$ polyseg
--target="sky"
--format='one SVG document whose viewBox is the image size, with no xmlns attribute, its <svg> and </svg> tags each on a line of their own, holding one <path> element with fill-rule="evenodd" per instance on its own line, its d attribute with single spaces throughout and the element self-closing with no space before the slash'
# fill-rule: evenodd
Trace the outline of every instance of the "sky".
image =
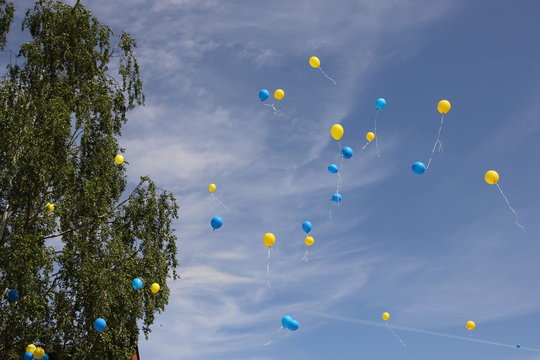
<svg viewBox="0 0 540 360">
<path fill-rule="evenodd" d="M 538 136 L 540 132 L 537 104 L 540 92 L 539 2 L 533 1 L 306 0 L 244 1 L 188 0 L 82 0 L 100 20 L 118 32 L 124 30 L 136 38 L 147 105 L 130 112 L 120 140 L 128 165 L 128 179 L 132 186 L 145 174 L 176 195 L 181 215 L 176 223 L 181 279 L 168 282 L 172 292 L 167 309 L 159 315 L 148 340 L 140 338 L 141 360 L 176 358 L 185 360 L 360 359 L 540 359 L 540 294 L 538 264 L 540 256 Z M 338 178 L 327 171 L 328 164 L 340 163 L 338 144 L 330 137 L 330 126 L 340 122 L 346 131 L 340 145 L 353 147 L 354 157 L 343 161 L 340 207 L 330 202 Z M 444 98 L 453 104 L 443 123 L 441 152 L 436 151 L 427 173 L 415 176 L 410 167 L 416 161 L 428 162 L 441 119 L 436 106 Z M 376 98 L 385 97 L 388 106 L 378 113 L 377 132 L 380 158 L 372 142 L 362 151 L 366 132 L 373 130 Z M 277 102 L 278 116 L 258 100 L 258 91 L 284 88 L 285 98 Z M 499 182 L 527 233 L 516 226 L 514 216 L 496 187 L 483 181 L 485 171 L 498 170 Z M 301 224 L 307 219 L 313 224 L 314 245 L 309 248 L 309 261 L 302 260 L 306 249 Z M 276 245 L 271 249 L 269 287 L 267 283 L 267 250 L 261 239 L 267 231 L 276 234 Z M 308 64 L 309 56 L 318 56 L 325 72 L 336 80 L 336 86 Z M 298 331 L 280 330 L 282 316 L 290 315 L 300 323 Z M 392 314 L 388 324 L 407 346 L 402 345 L 380 318 L 383 311 Z M 214 215 L 223 217 L 224 226 L 213 232 L 209 221 Z M 18 21 L 32 1 L 17 0 Z M 216 196 L 231 210 L 225 208 L 206 190 L 209 183 L 217 184 Z M 464 328 L 469 319 L 478 325 L 472 333 Z"/>
</svg>

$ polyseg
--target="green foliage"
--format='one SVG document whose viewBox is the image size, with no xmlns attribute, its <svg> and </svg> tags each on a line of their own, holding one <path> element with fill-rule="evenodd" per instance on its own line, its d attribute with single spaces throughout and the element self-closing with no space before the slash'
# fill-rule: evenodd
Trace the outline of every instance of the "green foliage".
<svg viewBox="0 0 540 360">
<path fill-rule="evenodd" d="M 159 190 L 149 178 L 142 177 L 137 187 L 129 194 L 123 195 L 127 185 L 124 166 L 114 163 L 114 156 L 121 151 L 117 142 L 127 111 L 144 102 L 138 64 L 134 54 L 135 40 L 125 33 L 119 34 L 117 46 L 110 45 L 115 38 L 112 29 L 102 24 L 82 5 L 69 6 L 59 1 L 40 0 L 27 12 L 21 29 L 29 33 L 31 40 L 22 45 L 18 54 L 19 65 L 10 65 L 0 84 L 0 293 L 0 359 L 21 359 L 27 344 L 35 343 L 56 354 L 58 359 L 129 359 L 136 346 L 140 330 L 148 335 L 156 313 L 164 310 L 169 298 L 167 278 L 177 278 L 176 237 L 170 223 L 177 217 L 177 204 L 171 193 Z M 4 46 L 13 15 L 13 4 L 0 0 L 0 47 Z M 93 329 L 93 322 L 98 316 L 107 320 L 107 329 L 100 334 Z M 21 298 L 15 303 L 8 303 L 4 289 L 18 289 Z M 142 277 L 145 287 L 137 292 L 130 287 L 133 277 Z M 151 282 L 160 283 L 162 291 L 155 295 L 149 291 Z M 110 74 L 109 67 L 113 60 L 117 61 L 118 74 Z M 55 204 L 54 212 L 47 212 L 44 205 L 49 202 Z"/>
</svg>

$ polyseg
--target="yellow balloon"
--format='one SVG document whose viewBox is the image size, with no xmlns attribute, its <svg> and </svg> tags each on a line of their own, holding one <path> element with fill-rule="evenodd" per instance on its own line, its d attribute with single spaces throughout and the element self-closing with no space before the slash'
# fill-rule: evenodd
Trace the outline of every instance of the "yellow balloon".
<svg viewBox="0 0 540 360">
<path fill-rule="evenodd" d="M 484 177 L 485 181 L 489 184 L 497 184 L 499 180 L 499 175 L 497 172 L 493 170 L 490 170 L 486 172 Z"/>
<path fill-rule="evenodd" d="M 274 96 L 276 100 L 281 100 L 285 95 L 285 94 L 284 90 L 280 89 L 277 89 L 276 91 L 275 89 Z"/>
<path fill-rule="evenodd" d="M 343 137 L 344 133 L 344 128 L 339 124 L 335 124 L 331 127 L 331 131 L 330 132 L 332 137 L 337 141 L 341 139 Z"/>
<path fill-rule="evenodd" d="M 375 134 L 372 132 L 368 132 L 366 135 L 366 139 L 371 142 L 372 141 L 375 139 Z"/>
<path fill-rule="evenodd" d="M 466 322 L 466 328 L 469 330 L 474 330 L 476 326 L 475 322 L 470 320 Z"/>
<path fill-rule="evenodd" d="M 47 212 L 51 212 L 55 210 L 55 205 L 51 203 L 47 203 L 45 206 L 45 208 Z"/>
<path fill-rule="evenodd" d="M 312 246 L 314 243 L 314 238 L 310 236 L 309 236 L 305 238 L 305 244 L 308 246 Z"/>
<path fill-rule="evenodd" d="M 273 233 L 266 233 L 263 237 L 263 241 L 266 246 L 268 247 L 272 247 L 276 241 L 275 236 Z"/>
<path fill-rule="evenodd" d="M 210 184 L 208 187 L 209 192 L 213 193 L 214 192 L 216 191 L 217 187 L 215 184 Z"/>
<path fill-rule="evenodd" d="M 37 360 L 38 359 L 44 358 L 43 357 L 45 353 L 44 349 L 40 347 L 37 347 L 34 352 L 34 356 Z"/>
<path fill-rule="evenodd" d="M 440 100 L 437 106 L 438 111 L 442 114 L 445 114 L 449 112 L 451 108 L 451 103 L 447 100 Z"/>
<path fill-rule="evenodd" d="M 36 349 L 36 346 L 33 344 L 29 344 L 28 346 L 27 344 L 26 351 L 27 352 L 31 352 L 33 354 Z"/>
<path fill-rule="evenodd" d="M 309 60 L 309 64 L 314 68 L 319 68 L 320 66 L 320 59 L 319 61 L 318 57 L 312 56 Z"/>
<path fill-rule="evenodd" d="M 382 315 L 382 319 L 385 321 L 388 321 L 390 318 L 390 314 L 388 312 L 384 312 Z"/>
<path fill-rule="evenodd" d="M 115 162 L 118 164 L 122 164 L 124 161 L 124 156 L 119 154 L 118 153 L 115 157 Z"/>
<path fill-rule="evenodd" d="M 152 293 L 155 294 L 160 291 L 160 285 L 157 283 L 153 283 L 150 287 Z"/>
</svg>

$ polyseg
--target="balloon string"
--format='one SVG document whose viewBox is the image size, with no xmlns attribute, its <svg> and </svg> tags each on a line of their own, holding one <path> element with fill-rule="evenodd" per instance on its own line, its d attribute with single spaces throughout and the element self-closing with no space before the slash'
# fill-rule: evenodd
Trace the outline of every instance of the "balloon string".
<svg viewBox="0 0 540 360">
<path fill-rule="evenodd" d="M 267 343 L 263 344 L 266 346 L 270 345 L 271 344 L 273 340 L 271 338 Z M 283 327 L 282 325 L 278 331 L 278 334 L 285 328 Z"/>
<path fill-rule="evenodd" d="M 309 258 L 309 249 L 306 249 L 304 256 L 300 261 L 301 261 L 305 260 L 303 261 L 308 262 Z"/>
<path fill-rule="evenodd" d="M 340 163 L 340 167 L 338 173 L 338 174 L 341 174 L 343 167 L 344 163 L 344 159 L 342 155 L 342 148 L 340 143 L 338 140 L 339 151 L 339 155 L 341 158 Z M 338 179 L 339 183 L 339 186 L 337 192 L 338 194 L 341 190 L 342 184 L 342 180 L 341 175 L 339 175 Z"/>
<path fill-rule="evenodd" d="M 507 197 L 502 190 L 498 184 L 498 182 L 496 185 L 507 204 L 509 208 L 514 214 L 516 219 L 515 224 L 523 230 L 526 235 L 527 233 L 527 232 L 523 225 L 522 226 L 519 222 L 519 217 L 516 211 L 511 206 Z"/>
<path fill-rule="evenodd" d="M 380 158 L 380 156 L 378 144 L 378 140 L 377 125 L 377 116 L 379 109 L 377 109 L 374 118 L 374 129 L 376 145 L 376 149 L 378 158 Z M 363 147 L 367 146 L 367 144 Z"/>
<path fill-rule="evenodd" d="M 272 287 L 270 285 L 269 276 L 270 278 L 270 262 L 271 248 L 268 249 L 267 264 L 267 282 L 268 288 Z"/>
<path fill-rule="evenodd" d="M 267 106 L 272 107 L 274 114 L 275 115 L 277 116 L 279 112 L 279 111 L 275 106 L 274 104 L 264 104 L 263 102 L 263 105 Z"/>
<path fill-rule="evenodd" d="M 437 138 L 433 147 L 432 152 L 430 158 L 426 167 L 426 169 L 428 169 L 432 160 L 437 144 L 440 143 L 440 136 L 443 124 L 444 117 L 444 113 L 441 118 L 441 121 L 440 126 L 438 132 Z"/>
<path fill-rule="evenodd" d="M 211 196 L 227 210 L 230 212 L 231 211 L 229 207 L 222 202 L 218 197 L 213 194 L 215 193 L 211 193 Z"/>
<path fill-rule="evenodd" d="M 333 82 L 334 86 L 335 85 L 337 84 L 335 80 L 330 77 L 323 71 L 321 67 L 318 68 L 324 76 L 328 79 Z"/>
<path fill-rule="evenodd" d="M 361 151 L 362 151 L 367 147 L 370 142 L 369 140 L 362 148 Z"/>
<path fill-rule="evenodd" d="M 341 176 L 339 172 L 338 173 L 338 181 L 337 186 L 336 193 L 339 193 L 341 186 Z"/>
<path fill-rule="evenodd" d="M 406 345 L 403 341 L 393 330 L 388 324 L 386 321 L 385 324 L 386 326 L 394 336 L 399 340 L 401 344 L 405 347 Z"/>
</svg>

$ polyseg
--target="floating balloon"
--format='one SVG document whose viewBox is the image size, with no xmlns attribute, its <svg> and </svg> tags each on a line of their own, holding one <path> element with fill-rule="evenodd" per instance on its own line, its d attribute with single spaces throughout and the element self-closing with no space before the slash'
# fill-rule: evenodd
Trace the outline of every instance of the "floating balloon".
<svg viewBox="0 0 540 360">
<path fill-rule="evenodd" d="M 376 101 L 375 106 L 376 110 L 382 110 L 386 105 L 386 100 L 383 98 L 378 98 Z"/>
<path fill-rule="evenodd" d="M 284 90 L 280 89 L 276 89 L 278 90 L 275 90 L 274 94 L 274 98 L 277 100 L 281 100 L 285 95 L 285 94 Z"/>
<path fill-rule="evenodd" d="M 322 65 L 318 57 L 312 56 L 311 58 L 310 56 L 309 62 L 310 66 L 314 68 L 318 68 L 321 72 L 328 80 L 332 81 L 334 85 L 336 85 L 336 81 L 327 75 L 322 69 L 320 65 Z"/>
<path fill-rule="evenodd" d="M 29 344 L 28 346 L 27 344 L 26 350 L 27 354 L 29 351 L 32 355 L 32 357 L 35 350 L 36 350 L 36 346 L 33 344 Z"/>
<path fill-rule="evenodd" d="M 493 170 L 490 170 L 485 173 L 484 178 L 484 180 L 489 184 L 497 185 L 496 186 L 507 204 L 508 208 L 514 213 L 515 217 L 515 224 L 520 228 L 526 233 L 526 228 L 525 230 L 524 226 L 519 223 L 519 215 L 511 205 L 507 197 L 498 183 L 499 179 L 499 173 Z"/>
<path fill-rule="evenodd" d="M 304 232 L 309 233 L 312 229 L 312 224 L 308 221 L 304 221 L 302 225 L 302 228 Z"/>
<path fill-rule="evenodd" d="M 115 157 L 115 163 L 119 165 L 124 163 L 124 159 L 125 160 L 123 155 L 119 154 L 118 153 Z"/>
<path fill-rule="evenodd" d="M 223 221 L 221 217 L 217 216 L 216 216 L 211 219 L 211 225 L 214 231 L 217 229 L 218 229 L 223 225 Z"/>
<path fill-rule="evenodd" d="M 445 114 L 449 112 L 451 108 L 451 103 L 447 100 L 440 100 L 437 106 L 438 111 L 442 114 Z"/>
<path fill-rule="evenodd" d="M 386 105 L 386 100 L 383 98 L 378 98 L 375 103 L 376 113 L 375 111 L 374 120 L 374 130 L 372 134 L 373 134 L 373 138 L 370 140 L 368 137 L 368 141 L 372 141 L 374 137 L 376 146 L 377 156 L 380 157 L 380 155 L 378 145 L 378 138 L 375 137 L 375 134 L 377 134 L 377 120 L 378 112 L 383 109 Z M 364 147 L 364 149 L 367 145 L 367 143 Z M 367 134 L 366 137 L 367 139 Z"/>
<path fill-rule="evenodd" d="M 209 192 L 212 193 L 216 191 L 217 187 L 215 184 L 209 184 L 208 189 Z"/>
<path fill-rule="evenodd" d="M 268 247 L 272 247 L 276 241 L 275 236 L 273 233 L 266 233 L 263 237 L 263 243 Z"/>
<path fill-rule="evenodd" d="M 105 329 L 107 325 L 105 320 L 103 318 L 99 318 L 95 320 L 93 325 L 96 331 L 101 332 Z"/>
<path fill-rule="evenodd" d="M 390 314 L 388 312 L 384 312 L 382 315 L 382 319 L 385 321 L 388 321 L 390 318 Z"/>
<path fill-rule="evenodd" d="M 338 141 L 343 137 L 344 133 L 344 128 L 339 124 L 334 124 L 331 128 L 331 132 L 330 130 L 331 135 L 334 139 L 334 140 Z"/>
<path fill-rule="evenodd" d="M 423 174 L 426 170 L 426 166 L 421 162 L 415 162 L 412 166 L 412 171 L 416 174 Z"/>
<path fill-rule="evenodd" d="M 132 288 L 135 290 L 140 290 L 143 286 L 143 281 L 139 278 L 134 278 L 132 281 Z"/>
<path fill-rule="evenodd" d="M 343 158 L 348 159 L 352 157 L 353 156 L 353 152 L 352 148 L 348 147 L 344 147 L 343 149 L 342 147 L 342 154 Z"/>
<path fill-rule="evenodd" d="M 520 344 L 516 344 L 516 348 L 518 349 L 522 346 Z"/>
<path fill-rule="evenodd" d="M 259 91 L 259 99 L 262 101 L 264 101 L 268 99 L 270 95 L 269 91 L 265 89 L 263 89 Z"/>
<path fill-rule="evenodd" d="M 367 132 L 369 133 L 366 133 L 366 137 L 367 141 L 371 142 L 372 141 L 375 139 L 375 133 L 371 132 Z"/>
<path fill-rule="evenodd" d="M 55 205 L 51 203 L 47 203 L 45 206 L 46 211 L 49 212 L 53 212 L 55 209 Z"/>
<path fill-rule="evenodd" d="M 160 290 L 160 285 L 157 283 L 153 283 L 150 287 L 151 292 L 154 294 L 158 293 Z"/>
<path fill-rule="evenodd" d="M 466 322 L 465 327 L 470 331 L 474 330 L 476 326 L 476 325 L 474 321 L 472 321 L 470 320 Z"/>
<path fill-rule="evenodd" d="M 49 357 L 47 353 L 45 353 L 42 359 L 45 360 L 49 360 Z"/>
<path fill-rule="evenodd" d="M 215 194 L 216 189 L 217 191 L 217 186 L 214 184 L 210 184 L 208 187 L 208 191 L 209 191 L 211 196 L 222 206 L 229 211 L 230 211 L 229 207 L 222 202 Z"/>
<path fill-rule="evenodd" d="M 342 201 L 342 196 L 339 194 L 333 194 L 331 200 L 334 202 L 338 203 Z"/>
<path fill-rule="evenodd" d="M 484 177 L 485 181 L 489 184 L 497 184 L 499 180 L 499 175 L 497 172 L 493 170 L 490 170 L 486 172 Z"/>
<path fill-rule="evenodd" d="M 40 347 L 37 347 L 33 354 L 34 358 L 40 360 L 38 359 L 42 359 L 44 357 L 45 353 L 44 349 Z"/>
<path fill-rule="evenodd" d="M 405 345 L 405 344 L 403 340 L 399 337 L 393 329 L 389 326 L 388 321 L 390 319 L 390 315 L 388 312 L 384 312 L 381 316 L 384 321 L 385 321 L 385 325 L 388 329 L 400 342 L 404 347 Z"/>
<path fill-rule="evenodd" d="M 288 329 L 292 331 L 296 331 L 299 327 L 299 325 L 298 321 L 297 321 L 290 316 L 284 316 L 282 319 L 282 327 Z"/>
<path fill-rule="evenodd" d="M 337 166 L 338 165 L 332 164 L 328 166 L 328 171 L 333 174 L 339 173 L 338 172 L 339 170 Z"/>
<path fill-rule="evenodd" d="M 305 244 L 308 246 L 312 246 L 314 243 L 314 238 L 310 236 L 307 236 L 305 239 Z"/>
<path fill-rule="evenodd" d="M 8 301 L 10 302 L 14 302 L 18 300 L 19 298 L 19 294 L 17 290 L 13 289 L 12 289 L 7 292 Z"/>
<path fill-rule="evenodd" d="M 23 357 L 23 360 L 33 360 L 33 353 L 31 352 L 26 352 Z"/>
</svg>

